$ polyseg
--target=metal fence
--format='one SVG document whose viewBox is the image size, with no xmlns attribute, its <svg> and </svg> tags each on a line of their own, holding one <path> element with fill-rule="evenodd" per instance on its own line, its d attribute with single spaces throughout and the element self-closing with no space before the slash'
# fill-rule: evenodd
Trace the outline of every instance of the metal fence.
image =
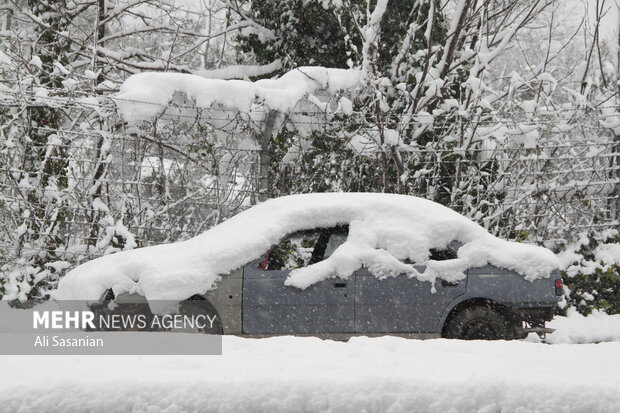
<svg viewBox="0 0 620 413">
<path fill-rule="evenodd" d="M 180 123 L 169 122 L 144 125 L 140 128 L 118 127 L 118 122 L 99 130 L 83 130 L 68 124 L 66 128 L 38 128 L 55 137 L 40 147 L 22 137 L 18 142 L 5 139 L 0 149 L 0 263 L 10 262 L 19 257 L 47 256 L 58 260 L 77 261 L 118 249 L 186 239 L 202 232 L 232 215 L 254 204 L 265 194 L 260 182 L 266 149 L 255 143 L 256 128 L 243 126 L 244 138 L 239 140 L 239 126 L 224 131 L 231 139 L 222 139 L 216 125 L 202 122 L 196 117 Z M 569 137 L 563 132 L 558 139 L 545 139 L 543 143 L 525 147 L 508 140 L 473 146 L 463 153 L 455 149 L 417 148 L 402 153 L 403 162 L 410 173 L 404 192 L 430 199 L 438 199 L 502 237 L 533 242 L 547 240 L 568 241 L 589 230 L 599 231 L 618 227 L 618 153 L 616 143 L 608 131 L 601 128 L 592 139 Z M 287 177 L 291 185 L 275 187 L 269 196 L 303 192 L 313 187 L 298 184 L 314 177 L 306 173 L 302 162 L 280 162 L 282 157 L 270 156 L 272 176 Z M 363 180 L 364 168 L 355 169 L 358 164 L 373 162 L 375 155 L 357 153 L 348 147 L 340 156 L 349 157 L 350 167 Z M 326 124 L 326 132 L 340 129 L 339 121 L 324 119 L 315 124 Z M 58 162 L 61 168 L 49 174 L 40 162 Z M 12 136 L 27 136 L 28 130 L 17 125 Z M 346 185 L 335 184 L 331 190 L 350 190 Z M 299 158 L 313 148 L 300 148 Z M 547 135 L 558 134 L 549 126 Z M 438 196 L 439 191 L 449 195 L 445 198 Z"/>
</svg>

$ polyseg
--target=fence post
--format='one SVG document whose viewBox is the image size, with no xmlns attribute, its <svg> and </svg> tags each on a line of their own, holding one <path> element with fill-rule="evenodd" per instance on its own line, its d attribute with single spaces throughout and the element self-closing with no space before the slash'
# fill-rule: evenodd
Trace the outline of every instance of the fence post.
<svg viewBox="0 0 620 413">
<path fill-rule="evenodd" d="M 266 114 L 265 125 L 262 135 L 260 137 L 259 167 L 258 186 L 258 201 L 266 201 L 271 195 L 271 187 L 272 187 L 269 176 L 269 172 L 272 160 L 271 153 L 271 141 L 276 119 L 278 112 L 271 110 Z"/>
<path fill-rule="evenodd" d="M 614 132 L 614 144 L 612 147 L 615 152 L 615 180 L 614 189 L 613 193 L 615 197 L 615 215 L 614 217 L 617 222 L 617 226 L 620 227 L 620 134 Z"/>
<path fill-rule="evenodd" d="M 619 225 L 620 223 L 620 152 L 620 135 L 616 131 L 617 128 L 614 128 L 614 142 L 613 149 L 615 152 L 615 176 L 616 180 L 613 193 L 616 198 L 615 207 L 615 219 Z M 617 74 L 616 82 L 619 93 L 620 91 L 620 4 L 616 3 L 617 7 L 617 28 L 618 32 L 617 57 Z M 615 101 L 619 101 L 617 97 Z"/>
</svg>

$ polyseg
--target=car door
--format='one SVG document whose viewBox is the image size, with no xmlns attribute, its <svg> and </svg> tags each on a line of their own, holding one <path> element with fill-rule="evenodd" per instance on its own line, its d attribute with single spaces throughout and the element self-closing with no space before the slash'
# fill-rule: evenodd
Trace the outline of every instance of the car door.
<svg viewBox="0 0 620 413">
<path fill-rule="evenodd" d="M 380 280 L 363 268 L 355 274 L 355 332 L 360 333 L 413 333 L 424 332 L 433 333 L 437 331 L 441 315 L 448 304 L 454 299 L 465 292 L 466 284 L 466 279 L 455 283 L 450 283 L 440 279 L 436 279 L 434 291 L 430 282 L 411 278 L 405 274 Z M 431 259 L 451 259 L 456 258 L 456 251 L 452 249 L 445 251 L 432 251 Z M 419 272 L 424 272 L 425 266 L 415 266 Z"/>
<path fill-rule="evenodd" d="M 309 265 L 325 258 L 341 243 L 345 240 L 348 227 L 334 227 L 294 233 L 272 249 L 263 257 L 245 266 L 243 277 L 243 332 L 247 334 L 301 334 L 354 332 L 354 282 L 338 279 L 329 279 L 315 284 L 303 290 L 298 288 L 284 285 L 285 280 L 294 268 Z"/>
</svg>

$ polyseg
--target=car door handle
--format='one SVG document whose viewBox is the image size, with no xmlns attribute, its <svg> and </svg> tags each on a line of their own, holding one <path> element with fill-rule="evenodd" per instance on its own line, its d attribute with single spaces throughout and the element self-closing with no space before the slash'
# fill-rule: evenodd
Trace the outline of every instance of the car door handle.
<svg viewBox="0 0 620 413">
<path fill-rule="evenodd" d="M 347 283 L 334 283 L 334 287 L 337 288 L 345 288 L 347 287 Z"/>
<path fill-rule="evenodd" d="M 459 282 L 451 282 L 446 280 L 442 280 L 441 283 L 442 287 L 455 287 L 459 285 Z"/>
</svg>

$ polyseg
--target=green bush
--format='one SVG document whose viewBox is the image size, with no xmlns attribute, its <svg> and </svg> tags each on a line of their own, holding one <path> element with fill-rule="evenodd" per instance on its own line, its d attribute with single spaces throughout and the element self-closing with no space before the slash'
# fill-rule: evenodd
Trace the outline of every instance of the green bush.
<svg viewBox="0 0 620 413">
<path fill-rule="evenodd" d="M 612 231 L 606 231 L 601 234 L 588 233 L 583 235 L 578 242 L 560 255 L 566 270 L 562 273 L 567 290 L 564 296 L 565 300 L 562 312 L 568 307 L 575 307 L 582 315 L 589 315 L 595 308 L 610 314 L 620 314 L 620 236 L 616 230 Z"/>
</svg>

